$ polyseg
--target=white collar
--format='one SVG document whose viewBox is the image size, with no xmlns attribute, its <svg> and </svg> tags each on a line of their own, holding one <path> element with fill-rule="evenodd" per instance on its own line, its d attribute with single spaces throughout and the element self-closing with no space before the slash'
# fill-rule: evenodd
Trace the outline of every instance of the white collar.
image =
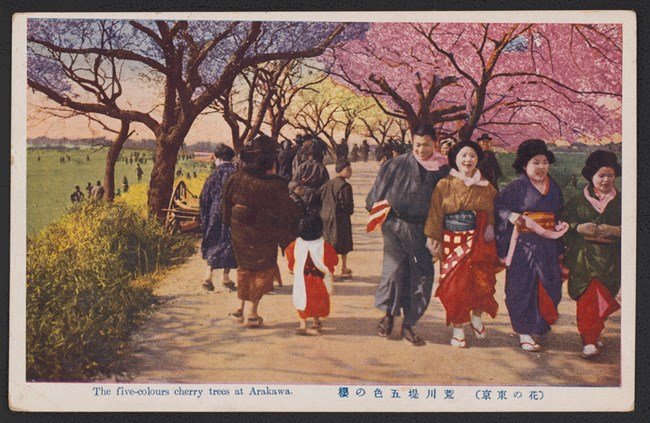
<svg viewBox="0 0 650 423">
<path fill-rule="evenodd" d="M 475 169 L 474 175 L 472 177 L 468 177 L 462 174 L 456 169 L 452 168 L 449 173 L 449 175 L 456 178 L 461 180 L 468 188 L 473 185 L 482 186 L 487 186 L 489 182 L 487 180 L 483 179 L 481 173 L 479 169 Z"/>
</svg>

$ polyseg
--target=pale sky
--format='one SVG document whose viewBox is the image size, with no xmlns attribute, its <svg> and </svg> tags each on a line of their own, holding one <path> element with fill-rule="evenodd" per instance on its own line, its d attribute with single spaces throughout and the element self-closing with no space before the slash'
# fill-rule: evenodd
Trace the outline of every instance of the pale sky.
<svg viewBox="0 0 650 423">
<path fill-rule="evenodd" d="M 42 107 L 52 107 L 57 105 L 48 99 L 44 95 L 27 90 L 27 138 L 34 138 L 44 136 L 55 139 L 65 137 L 70 139 L 104 137 L 112 138 L 113 134 L 107 131 L 99 124 L 91 121 L 87 117 L 79 116 L 64 119 L 59 117 L 49 115 Z M 217 112 L 207 115 L 198 117 L 187 136 L 186 141 L 189 144 L 201 141 L 223 142 L 230 144 L 231 137 L 229 128 Z M 144 125 L 137 123 L 132 123 L 132 129 L 136 131 L 131 138 L 136 140 L 143 139 L 155 139 L 154 134 Z M 102 121 L 112 128 L 119 130 L 119 122 L 113 119 L 104 117 Z"/>
</svg>

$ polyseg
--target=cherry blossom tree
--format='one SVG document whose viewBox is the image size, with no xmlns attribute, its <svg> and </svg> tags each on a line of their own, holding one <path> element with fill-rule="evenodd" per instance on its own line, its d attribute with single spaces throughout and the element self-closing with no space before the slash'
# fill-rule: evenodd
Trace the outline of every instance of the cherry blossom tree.
<svg viewBox="0 0 650 423">
<path fill-rule="evenodd" d="M 563 139 L 574 141 L 582 137 L 600 139 L 621 132 L 621 76 L 622 68 L 621 29 L 620 25 L 548 24 L 373 23 L 363 40 L 353 40 L 335 49 L 333 73 L 358 91 L 388 105 L 382 108 L 387 115 L 407 121 L 410 127 L 422 122 L 431 123 L 463 140 L 472 138 L 476 129 L 488 133 L 507 144 L 515 144 L 526 138 Z"/>
<path fill-rule="evenodd" d="M 163 21 L 135 21 L 52 19 L 30 19 L 28 23 L 28 86 L 67 108 L 109 117 L 121 121 L 137 122 L 146 126 L 155 136 L 157 148 L 148 194 L 148 206 L 151 213 L 161 218 L 171 196 L 178 152 L 197 117 L 218 98 L 227 94 L 241 71 L 270 61 L 286 61 L 302 57 L 314 57 L 323 53 L 347 29 L 345 24 L 293 22 Z M 148 84 L 159 88 L 159 103 L 137 108 L 126 99 L 116 76 L 122 73 L 136 75 Z M 115 74 L 93 75 L 92 69 L 115 66 Z"/>
</svg>

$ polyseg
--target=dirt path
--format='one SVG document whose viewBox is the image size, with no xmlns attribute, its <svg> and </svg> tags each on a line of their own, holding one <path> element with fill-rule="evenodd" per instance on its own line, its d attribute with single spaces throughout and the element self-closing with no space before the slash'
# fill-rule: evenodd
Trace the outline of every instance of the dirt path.
<svg viewBox="0 0 650 423">
<path fill-rule="evenodd" d="M 382 240 L 379 233 L 365 234 L 365 198 L 378 169 L 377 163 L 354 163 L 352 180 L 356 210 L 353 218 L 355 250 L 349 256 L 354 278 L 344 282 L 336 282 L 330 318 L 325 320 L 323 333 L 317 336 L 301 337 L 294 334 L 297 318 L 291 299 L 292 278 L 283 257 L 279 260 L 284 285 L 262 300 L 259 311 L 266 321 L 262 329 L 249 329 L 232 321 L 227 315 L 238 305 L 236 294 L 220 288 L 220 275 L 215 278 L 216 292 L 206 292 L 200 287 L 204 264 L 198 253 L 181 267 L 168 274 L 155 292 L 163 303 L 139 332 L 134 335 L 134 350 L 129 358 L 129 380 L 136 382 L 183 383 L 229 382 L 336 383 L 400 383 L 438 385 L 527 385 L 618 386 L 620 381 L 620 313 L 611 317 L 604 333 L 605 346 L 601 355 L 591 360 L 580 358 L 580 339 L 575 327 L 575 303 L 565 294 L 559 308 L 560 319 L 543 341 L 544 351 L 537 353 L 522 352 L 510 325 L 504 301 L 504 271 L 497 276 L 497 297 L 500 307 L 498 318 L 486 321 L 489 338 L 478 342 L 467 329 L 468 349 L 453 349 L 449 344 L 451 329 L 445 326 L 443 307 L 434 297 L 429 308 L 415 329 L 428 343 L 423 347 L 415 347 L 395 336 L 387 340 L 376 335 L 375 326 L 383 314 L 373 307 L 373 294 L 380 276 Z"/>
</svg>

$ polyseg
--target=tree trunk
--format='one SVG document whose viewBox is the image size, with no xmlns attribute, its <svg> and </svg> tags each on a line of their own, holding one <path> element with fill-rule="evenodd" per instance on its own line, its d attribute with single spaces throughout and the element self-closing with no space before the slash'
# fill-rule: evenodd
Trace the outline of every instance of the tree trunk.
<svg viewBox="0 0 650 423">
<path fill-rule="evenodd" d="M 480 85 L 474 96 L 471 114 L 459 132 L 459 137 L 460 141 L 469 141 L 471 138 L 484 109 L 487 87 L 485 83 Z"/>
<path fill-rule="evenodd" d="M 129 133 L 130 121 L 126 120 L 121 120 L 121 127 L 120 131 L 111 145 L 106 156 L 104 176 L 104 200 L 109 202 L 113 201 L 115 193 L 115 183 L 114 179 L 115 173 L 115 165 L 126 140 L 127 140 L 130 134 Z"/>
<path fill-rule="evenodd" d="M 271 120 L 271 138 L 275 140 L 279 140 L 283 127 L 288 123 L 284 118 L 284 111 L 279 111 L 278 114 L 274 115 Z"/>
<path fill-rule="evenodd" d="M 161 221 L 165 219 L 166 212 L 162 210 L 168 208 L 173 189 L 177 157 L 182 141 L 166 138 L 168 139 L 157 140 L 158 145 L 156 151 L 155 160 L 152 171 L 148 194 L 148 206 L 149 214 L 156 217 Z"/>
</svg>

